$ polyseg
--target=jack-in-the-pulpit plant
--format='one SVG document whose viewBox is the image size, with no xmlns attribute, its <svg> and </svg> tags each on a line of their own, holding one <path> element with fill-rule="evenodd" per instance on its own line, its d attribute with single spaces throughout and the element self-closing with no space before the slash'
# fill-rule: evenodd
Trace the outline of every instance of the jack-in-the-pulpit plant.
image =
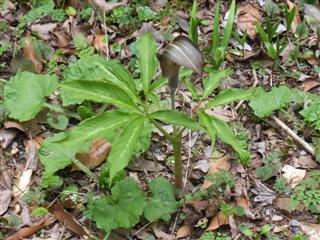
<svg viewBox="0 0 320 240">
<path fill-rule="evenodd" d="M 162 133 L 173 145 L 175 160 L 175 181 L 178 188 L 182 187 L 183 166 L 181 160 L 182 132 L 186 129 L 205 132 L 211 137 L 213 147 L 217 137 L 223 142 L 233 147 L 242 162 L 247 163 L 250 158 L 250 154 L 236 137 L 226 122 L 214 116 L 207 114 L 206 110 L 237 101 L 250 98 L 254 92 L 253 88 L 249 90 L 230 88 L 222 91 L 212 98 L 213 93 L 219 86 L 220 80 L 230 75 L 230 70 L 215 70 L 210 72 L 207 77 L 203 78 L 203 91 L 201 95 L 198 94 L 193 83 L 188 80 L 183 81 L 197 104 L 191 116 L 174 108 L 174 97 L 178 84 L 180 67 L 187 67 L 200 75 L 202 71 L 203 61 L 200 51 L 187 37 L 178 37 L 162 51 L 158 53 L 163 76 L 168 77 L 173 109 L 161 107 L 160 98 L 156 90 L 163 85 L 163 79 L 153 79 L 158 68 L 157 51 L 157 46 L 152 34 L 147 32 L 138 39 L 136 47 L 140 73 L 140 78 L 136 79 L 117 61 L 104 59 L 97 55 L 81 58 L 76 62 L 70 64 L 64 72 L 62 81 L 58 83 L 56 76 L 46 74 L 40 75 L 24 72 L 19 73 L 10 79 L 4 88 L 5 105 L 9 112 L 9 116 L 18 120 L 23 121 L 32 119 L 44 108 L 72 117 L 72 115 L 61 107 L 47 102 L 45 98 L 54 92 L 58 92 L 64 108 L 73 105 L 80 105 L 88 101 L 105 104 L 104 111 L 82 121 L 77 125 L 66 131 L 58 133 L 45 139 L 39 152 L 40 160 L 44 167 L 43 180 L 48 185 L 52 182 L 58 182 L 57 172 L 74 163 L 93 178 L 97 177 L 76 159 L 76 154 L 88 151 L 93 140 L 100 138 L 112 143 L 112 149 L 102 170 L 99 182 L 106 188 L 112 188 L 110 193 L 106 193 L 91 200 L 88 215 L 96 222 L 98 227 L 108 232 L 116 228 L 123 227 L 127 228 L 137 224 L 142 213 L 150 222 L 159 219 L 168 220 L 177 207 L 174 197 L 174 191 L 169 186 L 165 179 L 155 181 L 150 183 L 150 189 L 153 194 L 152 201 L 160 203 L 167 201 L 165 205 L 158 204 L 166 210 L 157 211 L 149 206 L 145 209 L 148 203 L 134 181 L 129 178 L 124 178 L 124 170 L 131 160 L 140 153 L 148 150 L 151 138 L 151 131 L 154 127 L 159 129 Z M 162 124 L 173 124 L 174 130 L 171 135 Z M 111 217 L 105 220 L 106 211 Z"/>
</svg>

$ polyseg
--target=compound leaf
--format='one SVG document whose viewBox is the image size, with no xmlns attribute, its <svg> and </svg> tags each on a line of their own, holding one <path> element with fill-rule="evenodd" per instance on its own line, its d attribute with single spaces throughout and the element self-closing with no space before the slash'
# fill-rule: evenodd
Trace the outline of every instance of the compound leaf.
<svg viewBox="0 0 320 240">
<path fill-rule="evenodd" d="M 141 73 L 141 77 L 143 88 L 145 95 L 147 95 L 149 91 L 150 83 L 156 71 L 157 66 L 156 53 L 156 45 L 155 41 L 151 32 L 147 32 L 142 35 L 142 36 L 138 41 L 136 46 L 139 60 L 139 66 Z"/>
<path fill-rule="evenodd" d="M 256 90 L 257 89 L 253 88 L 247 90 L 245 89 L 230 88 L 221 92 L 211 100 L 209 101 L 205 107 L 206 109 L 213 108 L 217 106 L 229 104 L 235 101 L 244 100 L 245 100 L 249 99 Z"/>
<path fill-rule="evenodd" d="M 100 138 L 106 139 L 111 142 L 116 135 L 115 130 L 122 126 L 132 119 L 135 115 L 123 113 L 116 111 L 112 112 L 107 112 L 101 115 L 90 118 L 84 121 L 68 132 L 60 133 L 46 139 L 45 140 L 39 152 L 40 159 L 45 168 L 45 172 L 44 175 L 49 176 L 71 164 L 74 157 L 75 157 L 76 153 L 89 151 L 88 150 L 93 139 Z"/>
<path fill-rule="evenodd" d="M 69 64 L 68 68 L 64 72 L 64 81 L 82 80 L 87 81 L 101 81 L 111 83 L 116 86 L 120 88 L 129 95 L 134 102 L 139 102 L 139 99 L 137 97 L 136 89 L 133 77 L 119 62 L 112 60 L 108 61 L 97 55 L 96 55 L 85 58 L 80 58 L 77 62 Z M 82 100 L 77 100 L 76 96 L 74 96 L 76 102 Z"/>
<path fill-rule="evenodd" d="M 246 162 L 250 159 L 250 155 L 248 151 L 243 148 L 243 146 L 239 140 L 237 139 L 232 130 L 228 125 L 227 123 L 220 119 L 210 115 L 212 126 L 214 128 L 218 138 L 223 142 L 226 144 L 230 145 L 239 155 L 240 159 Z"/>
<path fill-rule="evenodd" d="M 226 70 L 217 70 L 210 72 L 210 73 L 208 77 L 204 79 L 204 91 L 202 97 L 204 99 L 208 97 L 212 92 L 214 90 L 219 86 L 221 80 L 226 77 L 230 75 L 231 71 L 228 69 L 224 69 Z"/>
<path fill-rule="evenodd" d="M 45 97 L 50 95 L 56 88 L 57 80 L 56 76 L 47 74 L 38 75 L 30 72 L 19 72 L 13 77 L 7 83 L 4 88 L 4 105 L 9 111 L 9 116 L 16 119 L 20 121 L 26 121 L 34 118 L 37 114 L 42 108 L 45 101 Z"/>
<path fill-rule="evenodd" d="M 111 230 L 119 228 L 128 228 L 132 227 L 139 222 L 140 216 L 142 215 L 145 205 L 145 201 L 143 193 L 139 188 L 136 182 L 131 178 L 127 178 L 117 183 L 111 190 L 112 194 L 111 197 L 101 197 L 90 202 L 88 206 L 88 212 L 91 217 L 96 223 L 98 228 L 103 230 L 109 233 Z"/>
<path fill-rule="evenodd" d="M 199 124 L 193 121 L 193 120 L 183 113 L 172 110 L 160 110 L 150 114 L 151 117 L 155 119 L 159 120 L 166 123 L 183 126 L 190 129 L 199 129 L 201 128 Z"/>
<path fill-rule="evenodd" d="M 78 80 L 71 81 L 66 81 L 61 84 L 61 88 L 62 92 L 61 94 L 63 101 L 63 105 L 68 105 L 78 103 L 78 104 L 86 100 L 91 100 L 97 102 L 107 103 L 112 104 L 120 108 L 122 107 L 124 108 L 137 109 L 135 104 L 127 93 L 118 87 L 114 85 L 107 82 Z"/>
<path fill-rule="evenodd" d="M 171 218 L 171 214 L 173 214 L 177 209 L 179 204 L 175 198 L 175 191 L 172 185 L 169 181 L 162 177 L 159 177 L 152 180 L 149 185 L 151 191 L 153 196 L 149 200 L 144 210 L 144 216 L 151 222 L 156 221 L 154 220 L 161 219 L 165 221 L 165 222 L 169 222 Z"/>
<path fill-rule="evenodd" d="M 144 123 L 145 119 L 141 116 L 138 116 L 129 123 L 117 137 L 113 143 L 111 151 L 108 159 L 110 175 L 111 181 L 115 175 L 122 170 L 127 166 L 132 156 L 135 151 L 137 146 L 140 146 L 139 139 L 143 132 Z"/>
</svg>

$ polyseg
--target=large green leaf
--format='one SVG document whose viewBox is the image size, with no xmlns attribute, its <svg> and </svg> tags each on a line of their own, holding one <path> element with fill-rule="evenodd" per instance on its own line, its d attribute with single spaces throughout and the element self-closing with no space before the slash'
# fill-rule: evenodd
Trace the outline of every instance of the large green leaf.
<svg viewBox="0 0 320 240">
<path fill-rule="evenodd" d="M 237 139 L 232 130 L 228 125 L 227 123 L 220 119 L 213 116 L 210 116 L 213 127 L 214 128 L 218 138 L 223 142 L 233 147 L 233 148 L 239 155 L 240 159 L 246 162 L 250 159 L 250 153 L 246 150 L 243 147 L 243 146 L 239 140 Z"/>
<path fill-rule="evenodd" d="M 100 102 L 112 104 L 118 107 L 134 109 L 136 110 L 137 108 L 135 104 L 129 96 L 123 90 L 116 86 L 107 82 L 95 81 L 75 80 L 73 81 L 66 81 L 61 84 L 61 89 L 62 91 L 61 96 L 63 100 L 64 105 L 76 104 L 80 104 L 85 100 L 91 100 L 96 102 Z"/>
<path fill-rule="evenodd" d="M 224 78 L 230 75 L 231 72 L 230 69 L 226 69 L 224 70 L 217 70 L 211 71 L 208 77 L 204 79 L 203 84 L 204 82 L 204 91 L 202 97 L 204 99 L 208 97 L 212 92 L 214 90 L 220 85 L 220 81 Z"/>
<path fill-rule="evenodd" d="M 28 72 L 19 72 L 13 77 L 8 81 L 4 88 L 4 104 L 5 108 L 9 111 L 9 116 L 16 119 L 20 121 L 26 121 L 34 118 L 38 112 L 42 109 L 42 107 L 45 102 L 44 98 L 49 95 L 55 90 L 57 82 L 57 78 L 53 75 L 46 74 L 40 75 Z"/>
<path fill-rule="evenodd" d="M 210 116 L 205 113 L 201 112 L 199 112 L 198 115 L 200 122 L 200 123 L 206 130 L 211 139 L 211 143 L 212 147 L 215 145 L 216 137 L 216 130 L 213 125 L 211 121 L 211 120 Z"/>
<path fill-rule="evenodd" d="M 143 88 L 145 95 L 147 95 L 149 91 L 150 83 L 156 71 L 157 66 L 156 53 L 156 43 L 151 32 L 148 32 L 143 34 L 141 38 L 138 41 L 136 46 L 139 60 L 139 66 L 141 74 L 141 77 Z"/>
<path fill-rule="evenodd" d="M 161 121 L 170 124 L 183 126 L 190 129 L 199 129 L 201 128 L 199 124 L 195 122 L 190 118 L 186 115 L 184 113 L 172 110 L 160 110 L 150 114 L 150 117 Z"/>
<path fill-rule="evenodd" d="M 134 80 L 132 76 L 119 62 L 111 60 L 108 61 L 100 56 L 96 55 L 86 58 L 82 58 L 76 62 L 69 64 L 68 68 L 64 72 L 64 81 L 82 80 L 87 81 L 102 81 L 111 83 L 119 87 L 131 97 L 134 102 L 139 102 L 139 100 L 136 95 L 137 95 Z M 79 101 L 75 95 L 75 101 Z"/>
<path fill-rule="evenodd" d="M 88 207 L 88 212 L 91 217 L 96 223 L 98 228 L 102 229 L 108 233 L 112 231 L 111 230 L 119 228 L 128 228 L 132 227 L 139 222 L 141 216 L 143 212 L 145 205 L 145 201 L 143 193 L 139 188 L 136 182 L 131 178 L 127 178 L 118 183 L 111 189 L 112 195 L 109 197 L 100 197 L 89 202 Z"/>
<path fill-rule="evenodd" d="M 142 134 L 145 120 L 142 116 L 138 116 L 138 117 L 131 121 L 130 122 L 117 137 L 113 143 L 112 149 L 108 158 L 108 162 L 110 171 L 110 179 L 112 180 L 115 175 L 122 170 L 127 166 L 133 154 L 138 146 L 140 146 L 138 142 L 140 137 Z"/>
<path fill-rule="evenodd" d="M 175 191 L 172 185 L 169 181 L 162 177 L 159 177 L 152 180 L 149 185 L 151 191 L 153 196 L 149 200 L 144 210 L 144 216 L 151 222 L 160 219 L 164 220 L 165 222 L 169 222 L 171 218 L 171 214 L 173 214 L 177 209 L 179 205 L 175 198 Z"/>
<path fill-rule="evenodd" d="M 247 89 L 242 89 L 230 88 L 221 92 L 206 104 L 205 108 L 207 109 L 216 107 L 217 106 L 229 104 L 235 101 L 243 100 L 247 100 L 248 99 L 252 96 L 256 89 L 254 88 L 246 90 Z"/>
<path fill-rule="evenodd" d="M 261 89 L 254 94 L 249 104 L 250 106 L 254 111 L 255 115 L 256 115 L 261 118 L 270 116 L 273 112 L 273 111 L 278 110 L 287 106 L 289 102 L 295 100 L 295 97 L 300 97 L 293 92 L 287 87 L 285 86 L 281 86 L 279 87 L 275 87 L 269 92 L 265 92 L 265 91 Z"/>
<path fill-rule="evenodd" d="M 46 139 L 45 140 L 39 152 L 41 162 L 45 168 L 45 175 L 51 175 L 59 170 L 64 168 L 72 163 L 72 159 L 75 157 L 76 153 L 88 151 L 91 141 L 97 138 L 101 138 L 106 139 L 111 142 L 116 135 L 115 130 L 132 120 L 132 119 L 138 115 L 122 113 L 117 111 L 112 112 L 107 112 L 101 115 L 90 118 L 82 122 L 68 132 L 60 133 Z"/>
</svg>

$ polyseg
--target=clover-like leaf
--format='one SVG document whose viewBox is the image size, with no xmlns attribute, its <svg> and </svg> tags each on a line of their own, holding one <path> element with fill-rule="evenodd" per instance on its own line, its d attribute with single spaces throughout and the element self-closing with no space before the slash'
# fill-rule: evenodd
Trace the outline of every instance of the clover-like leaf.
<svg viewBox="0 0 320 240">
<path fill-rule="evenodd" d="M 160 219 L 164 220 L 165 222 L 169 222 L 171 218 L 171 214 L 173 214 L 177 209 L 179 205 L 175 198 L 175 191 L 172 185 L 169 181 L 162 177 L 159 177 L 152 180 L 149 185 L 151 191 L 153 196 L 149 200 L 144 210 L 144 216 L 151 222 Z"/>
<path fill-rule="evenodd" d="M 4 88 L 4 104 L 5 108 L 9 111 L 9 116 L 16 119 L 20 121 L 26 121 L 34 118 L 37 114 L 42 108 L 45 101 L 45 97 L 50 95 L 56 88 L 57 80 L 56 76 L 47 74 L 38 75 L 30 72 L 19 72 L 13 77 L 9 81 Z"/>
<path fill-rule="evenodd" d="M 90 202 L 89 201 L 88 212 L 91 217 L 96 223 L 98 228 L 102 229 L 108 233 L 113 229 L 122 228 L 128 228 L 132 227 L 139 222 L 140 216 L 142 215 L 145 205 L 145 201 L 143 193 L 139 188 L 136 182 L 131 178 L 126 178 L 115 185 L 111 190 L 112 194 L 110 197 L 100 197 Z"/>
</svg>

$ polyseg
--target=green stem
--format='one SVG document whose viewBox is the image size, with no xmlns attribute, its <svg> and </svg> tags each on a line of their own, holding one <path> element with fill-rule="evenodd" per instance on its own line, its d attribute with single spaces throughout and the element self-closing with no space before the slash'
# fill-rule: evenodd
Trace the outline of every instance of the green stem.
<svg viewBox="0 0 320 240">
<path fill-rule="evenodd" d="M 61 107 L 62 106 L 46 103 L 45 104 L 44 102 L 43 107 L 45 107 L 51 110 L 52 111 L 59 113 L 60 113 L 67 116 L 72 117 L 78 120 L 81 120 L 81 117 L 78 115 Z"/>
<path fill-rule="evenodd" d="M 159 130 L 165 137 L 167 139 L 172 143 L 173 141 L 174 143 L 174 138 L 155 120 L 151 118 L 150 119 L 152 122 Z"/>
<path fill-rule="evenodd" d="M 98 180 L 95 174 L 78 160 L 79 159 L 73 158 L 72 161 L 77 167 L 88 175 L 92 178 L 97 182 L 98 182 Z"/>
</svg>

